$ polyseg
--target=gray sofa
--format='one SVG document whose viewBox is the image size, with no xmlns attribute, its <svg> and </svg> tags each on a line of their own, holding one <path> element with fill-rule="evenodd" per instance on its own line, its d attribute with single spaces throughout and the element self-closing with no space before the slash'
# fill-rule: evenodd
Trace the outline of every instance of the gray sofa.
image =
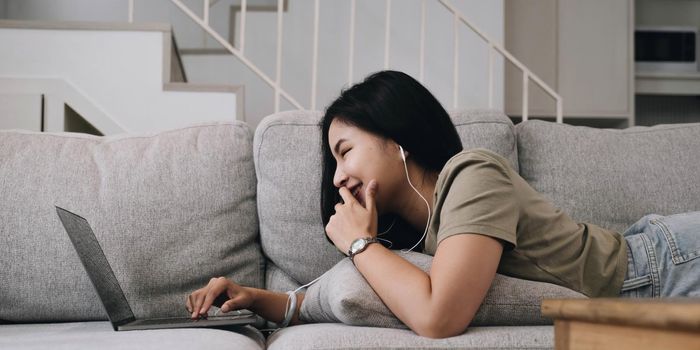
<svg viewBox="0 0 700 350">
<path fill-rule="evenodd" d="M 288 327 L 265 337 L 260 330 L 273 325 L 264 323 L 227 330 L 196 329 L 114 332 L 52 206 L 58 205 L 88 218 L 137 317 L 184 316 L 184 298 L 189 292 L 204 285 L 211 276 L 226 276 L 244 285 L 282 291 L 307 283 L 335 266 L 344 257 L 324 239 L 319 210 L 320 156 L 319 112 L 290 111 L 268 116 L 253 133 L 244 123 L 232 122 L 203 124 L 151 134 L 98 137 L 79 134 L 0 131 L 0 324 L 0 349 L 162 348 L 275 349 L 397 348 L 426 349 L 463 348 L 474 349 L 552 349 L 554 342 L 551 321 L 538 316 L 541 298 L 576 297 L 581 295 L 551 285 L 499 276 L 509 282 L 493 287 L 480 313 L 485 321 L 457 337 L 436 340 L 420 337 L 406 329 L 369 327 L 359 324 L 319 323 Z M 486 147 L 508 158 L 526 180 L 574 218 L 621 231 L 647 213 L 667 214 L 700 210 L 700 162 L 696 160 L 700 147 L 700 124 L 637 127 L 624 130 L 602 130 L 532 120 L 515 126 L 500 111 L 456 111 L 451 114 L 466 148 Z"/>
</svg>

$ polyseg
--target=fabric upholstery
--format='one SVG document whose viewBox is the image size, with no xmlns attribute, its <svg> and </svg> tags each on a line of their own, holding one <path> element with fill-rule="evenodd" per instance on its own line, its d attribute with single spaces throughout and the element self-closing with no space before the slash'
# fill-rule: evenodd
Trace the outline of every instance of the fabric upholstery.
<svg viewBox="0 0 700 350">
<path fill-rule="evenodd" d="M 517 142 L 515 128 L 512 122 L 506 115 L 499 111 L 484 109 L 477 109 L 475 110 L 458 110 L 450 111 L 450 115 L 460 137 L 464 149 L 484 148 L 499 154 L 509 160 L 513 168 L 518 171 L 519 167 L 518 160 Z"/>
<path fill-rule="evenodd" d="M 0 326 L 0 349 L 26 350 L 45 349 L 62 350 L 99 349 L 103 350 L 120 349 L 181 349 L 185 350 L 200 349 L 229 349 L 233 350 L 258 349 L 265 349 L 265 339 L 259 331 L 250 326 L 242 327 L 234 327 L 229 330 L 201 329 L 175 329 L 136 331 L 125 331 L 115 332 L 109 322 L 82 322 L 76 323 L 38 324 L 8 325 Z"/>
<path fill-rule="evenodd" d="M 257 199 L 260 222 L 260 236 L 262 247 L 267 257 L 278 267 L 300 283 L 306 283 L 312 280 L 333 266 L 343 255 L 325 240 L 320 213 L 321 140 L 319 123 L 321 112 L 295 111 L 287 111 L 269 116 L 262 120 L 255 131 L 254 144 L 255 165 L 258 184 Z"/>
<path fill-rule="evenodd" d="M 635 127 L 623 130 L 613 129 L 600 129 L 533 120 L 517 125 L 519 158 L 521 174 L 534 188 L 552 200 L 554 204 L 577 221 L 590 223 L 621 232 L 643 216 L 651 213 L 665 215 L 700 210 L 700 163 L 697 159 L 697 151 L 700 147 L 700 123 L 681 125 L 677 124 L 648 127 Z"/>
<path fill-rule="evenodd" d="M 265 288 L 269 290 L 276 291 L 284 292 L 296 289 L 302 285 L 298 283 L 277 266 L 270 262 L 266 266 L 265 284 Z M 303 288 L 302 291 L 306 291 Z"/>
<path fill-rule="evenodd" d="M 257 197 L 261 243 L 267 257 L 279 268 L 300 284 L 308 283 L 332 267 L 345 256 L 326 241 L 320 213 L 321 139 L 319 122 L 322 116 L 322 112 L 304 111 L 287 111 L 271 115 L 263 119 L 256 129 L 254 140 L 254 153 L 258 188 Z M 451 111 L 451 116 L 465 148 L 486 148 L 505 156 L 517 170 L 518 164 L 514 127 L 509 118 L 500 112 L 488 110 Z"/>
<path fill-rule="evenodd" d="M 205 285 L 212 276 L 227 276 L 245 285 L 263 287 L 263 259 L 257 239 L 256 195 L 251 132 L 244 123 L 233 122 L 205 124 L 151 134 L 101 137 L 69 133 L 40 133 L 24 131 L 0 131 L 0 278 L 0 319 L 16 322 L 106 320 L 106 315 L 57 215 L 54 204 L 72 211 L 88 219 L 137 318 L 185 315 L 184 304 L 186 294 Z"/>
<path fill-rule="evenodd" d="M 386 306 L 358 271 L 349 259 L 343 259 L 323 276 L 316 284 L 309 286 L 300 310 L 300 318 L 307 322 L 329 323 L 340 322 L 351 325 L 398 328 L 407 328 Z M 581 298 L 586 297 L 581 294 L 557 285 L 523 280 L 497 274 L 481 306 L 471 323 L 472 326 L 546 325 L 552 325 L 552 320 L 542 317 L 540 311 L 541 301 L 546 298 Z M 427 272 L 431 269 L 432 257 L 421 253 L 394 251 L 400 256 Z"/>
<path fill-rule="evenodd" d="M 433 339 L 419 336 L 409 330 L 350 326 L 342 324 L 312 324 L 291 327 L 279 330 L 268 338 L 268 350 L 286 350 L 303 349 L 307 350 L 380 349 L 479 349 L 485 350 L 494 349 L 554 349 L 554 332 L 552 326 L 489 327 L 477 327 L 469 328 L 466 333 L 455 337 L 440 339 Z"/>
</svg>

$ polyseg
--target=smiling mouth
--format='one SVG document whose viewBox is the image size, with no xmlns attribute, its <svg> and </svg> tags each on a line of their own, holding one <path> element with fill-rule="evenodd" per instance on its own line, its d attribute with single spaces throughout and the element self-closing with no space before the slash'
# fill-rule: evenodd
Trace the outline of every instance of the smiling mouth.
<svg viewBox="0 0 700 350">
<path fill-rule="evenodd" d="M 359 198 L 358 196 L 362 187 L 361 183 L 360 185 L 359 183 L 352 192 L 352 194 L 355 198 L 359 200 Z"/>
</svg>

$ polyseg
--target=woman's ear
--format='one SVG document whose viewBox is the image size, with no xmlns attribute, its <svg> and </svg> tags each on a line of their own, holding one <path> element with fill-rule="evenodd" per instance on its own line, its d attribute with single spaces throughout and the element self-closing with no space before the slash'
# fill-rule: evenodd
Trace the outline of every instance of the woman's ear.
<svg viewBox="0 0 700 350">
<path fill-rule="evenodd" d="M 404 150 L 402 146 L 400 145 L 398 145 L 401 158 L 405 161 L 408 156 L 408 152 Z"/>
</svg>

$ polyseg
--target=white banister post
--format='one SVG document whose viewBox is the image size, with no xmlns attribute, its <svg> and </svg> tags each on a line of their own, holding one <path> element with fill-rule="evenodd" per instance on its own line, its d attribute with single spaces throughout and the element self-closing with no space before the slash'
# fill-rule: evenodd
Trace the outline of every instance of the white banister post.
<svg viewBox="0 0 700 350">
<path fill-rule="evenodd" d="M 254 64 L 231 45 L 230 41 L 224 38 L 210 27 L 205 25 L 198 16 L 191 11 L 188 7 L 183 4 L 181 0 L 169 0 L 194 22 L 200 26 L 205 31 L 218 43 L 241 61 L 246 66 L 263 80 L 269 86 L 274 89 L 277 85 L 273 79 L 263 72 Z M 286 99 L 295 107 L 300 110 L 304 109 L 301 104 L 296 101 L 291 95 L 282 89 L 280 89 L 280 95 Z"/>
<path fill-rule="evenodd" d="M 459 18 L 456 14 L 454 15 L 453 26 L 454 37 L 453 44 L 454 49 L 453 66 L 454 75 L 453 78 L 453 107 L 454 109 L 458 108 L 458 91 L 459 63 L 459 41 L 458 30 Z"/>
<path fill-rule="evenodd" d="M 240 51 L 241 55 L 244 55 L 245 43 L 245 36 L 246 20 L 247 4 L 247 0 L 242 0 L 241 5 L 241 11 L 240 32 L 240 36 L 239 41 Z"/>
<path fill-rule="evenodd" d="M 523 70 L 522 90 L 523 92 L 522 99 L 523 97 L 522 106 L 522 121 L 527 121 L 528 119 L 528 104 L 529 94 L 528 89 L 529 77 L 529 73 L 527 70 Z"/>
<path fill-rule="evenodd" d="M 420 65 L 419 81 L 424 84 L 424 78 L 425 56 L 425 37 L 426 15 L 426 0 L 422 0 L 421 7 L 421 21 L 420 44 L 420 61 L 419 65 Z"/>
<path fill-rule="evenodd" d="M 556 114 L 557 112 L 556 118 L 556 122 L 559 123 L 563 123 L 563 112 L 562 99 L 560 96 L 556 98 Z"/>
<path fill-rule="evenodd" d="M 129 0 L 128 3 L 128 21 L 129 23 L 133 23 L 134 17 L 134 0 Z"/>
<path fill-rule="evenodd" d="M 209 25 L 209 9 L 210 3 L 209 5 L 209 0 L 203 0 L 203 22 L 207 25 Z"/>
<path fill-rule="evenodd" d="M 490 109 L 494 109 L 494 97 L 493 99 L 494 91 L 494 66 L 495 52 L 493 44 L 489 43 L 488 71 L 488 105 Z"/>
<path fill-rule="evenodd" d="M 486 42 L 488 43 L 506 59 L 523 71 L 525 81 L 531 79 L 534 83 L 538 85 L 557 102 L 557 115 L 558 119 L 562 119 L 563 112 L 562 107 L 563 102 L 561 96 L 553 90 L 543 81 L 536 75 L 532 74 L 523 64 L 514 57 L 497 42 L 492 40 L 470 22 L 466 18 L 457 8 L 453 6 L 449 0 L 436 0 L 440 3 L 456 16 L 458 16 L 463 23 Z M 524 105 L 525 109 L 524 116 L 525 121 L 527 118 L 527 96 L 524 96 Z M 524 82 L 524 92 L 527 92 L 526 82 Z"/>
<path fill-rule="evenodd" d="M 282 10 L 283 0 L 278 0 L 277 13 L 277 49 L 276 72 L 275 95 L 275 113 L 279 112 L 280 105 L 281 73 L 282 35 Z"/>
<path fill-rule="evenodd" d="M 388 69 L 389 65 L 389 57 L 390 37 L 390 33 L 391 11 L 391 0 L 386 0 L 386 16 L 385 23 L 386 21 L 385 30 L 385 41 L 384 64 L 384 69 Z"/>
<path fill-rule="evenodd" d="M 317 83 L 318 49 L 319 23 L 319 0 L 315 0 L 314 5 L 314 26 L 313 43 L 312 66 L 312 76 L 311 81 L 312 85 L 311 98 L 311 110 L 316 110 L 316 95 Z"/>
<path fill-rule="evenodd" d="M 353 81 L 353 75 L 354 53 L 354 46 L 355 24 L 356 0 L 351 0 L 350 23 L 350 32 L 349 45 L 348 68 L 348 86 L 351 86 Z"/>
</svg>

